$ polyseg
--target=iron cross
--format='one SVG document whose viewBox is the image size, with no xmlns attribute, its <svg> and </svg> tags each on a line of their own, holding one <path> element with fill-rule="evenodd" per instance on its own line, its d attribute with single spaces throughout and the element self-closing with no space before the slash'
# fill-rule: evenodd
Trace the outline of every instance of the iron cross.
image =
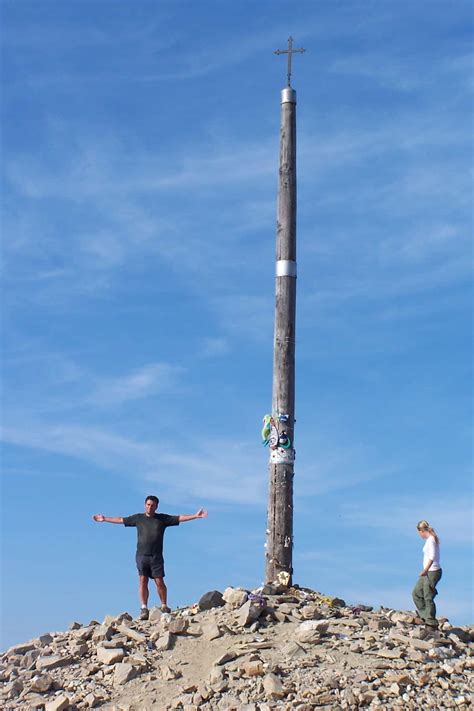
<svg viewBox="0 0 474 711">
<path fill-rule="evenodd" d="M 279 49 L 273 52 L 278 55 L 283 54 L 288 54 L 288 86 L 290 86 L 291 76 L 292 53 L 302 53 L 306 50 L 302 48 L 293 49 L 293 38 L 290 36 L 288 39 L 288 50 L 281 50 Z"/>
</svg>

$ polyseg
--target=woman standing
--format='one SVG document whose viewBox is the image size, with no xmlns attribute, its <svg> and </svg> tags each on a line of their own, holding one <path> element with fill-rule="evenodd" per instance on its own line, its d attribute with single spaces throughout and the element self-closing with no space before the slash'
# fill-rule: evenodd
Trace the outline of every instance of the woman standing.
<svg viewBox="0 0 474 711">
<path fill-rule="evenodd" d="M 439 546 L 440 542 L 435 530 L 429 525 L 427 521 L 423 520 L 417 524 L 417 529 L 420 536 L 425 542 L 423 549 L 423 568 L 412 593 L 413 600 L 422 621 L 428 626 L 434 628 L 438 628 L 438 623 L 436 619 L 436 608 L 434 599 L 437 594 L 436 586 L 442 575 L 442 570 L 440 566 L 440 555 Z"/>
</svg>

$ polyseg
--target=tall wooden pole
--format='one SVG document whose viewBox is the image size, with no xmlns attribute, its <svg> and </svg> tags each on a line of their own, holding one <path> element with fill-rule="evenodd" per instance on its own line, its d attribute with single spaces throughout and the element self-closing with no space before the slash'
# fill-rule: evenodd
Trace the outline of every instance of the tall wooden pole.
<svg viewBox="0 0 474 711">
<path fill-rule="evenodd" d="M 276 447 L 270 450 L 269 475 L 269 492 L 267 520 L 266 563 L 265 579 L 267 583 L 278 581 L 291 586 L 293 570 L 293 488 L 294 466 L 295 354 L 296 279 L 296 125 L 296 93 L 290 86 L 292 53 L 305 51 L 301 49 L 293 50 L 291 37 L 287 51 L 277 50 L 277 54 L 288 53 L 288 85 L 281 93 L 281 121 L 279 183 L 277 218 L 276 261 L 276 291 L 273 378 L 272 413 L 280 430 L 284 430 L 290 442 L 290 446 Z"/>
</svg>

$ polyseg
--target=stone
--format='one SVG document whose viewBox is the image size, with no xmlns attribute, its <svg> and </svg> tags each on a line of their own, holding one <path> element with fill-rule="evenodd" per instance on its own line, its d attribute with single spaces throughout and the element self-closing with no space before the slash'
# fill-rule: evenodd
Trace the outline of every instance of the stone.
<svg viewBox="0 0 474 711">
<path fill-rule="evenodd" d="M 213 608 L 225 606 L 225 601 L 221 592 L 215 590 L 203 594 L 198 602 L 198 606 L 200 610 L 209 610 Z"/>
<path fill-rule="evenodd" d="M 188 629 L 189 625 L 189 621 L 182 617 L 174 618 L 169 622 L 168 626 L 168 630 L 171 634 L 178 635 L 185 634 Z"/>
<path fill-rule="evenodd" d="M 307 655 L 304 647 L 303 647 L 295 641 L 291 641 L 284 646 L 281 651 L 283 656 L 291 660 L 295 659 L 295 660 Z"/>
<path fill-rule="evenodd" d="M 75 658 L 81 658 L 87 655 L 89 651 L 89 648 L 87 644 L 83 642 L 75 642 L 74 646 L 71 650 Z"/>
<path fill-rule="evenodd" d="M 74 636 L 77 640 L 86 641 L 92 638 L 94 632 L 97 627 L 94 625 L 90 625 L 80 629 L 74 632 Z"/>
<path fill-rule="evenodd" d="M 264 676 L 263 683 L 264 689 L 267 699 L 275 700 L 284 698 L 285 694 L 282 683 L 279 677 L 273 673 L 270 673 Z"/>
<path fill-rule="evenodd" d="M 4 687 L 4 691 L 8 697 L 15 697 L 19 695 L 23 690 L 24 686 L 22 681 L 15 678 L 8 684 Z"/>
<path fill-rule="evenodd" d="M 161 611 L 159 607 L 153 606 L 149 611 L 149 618 L 148 618 L 150 622 L 159 622 L 161 618 L 163 613 Z"/>
<path fill-rule="evenodd" d="M 343 692 L 345 700 L 346 700 L 349 705 L 350 708 L 356 708 L 356 698 L 352 690 L 348 687 L 343 691 Z"/>
<path fill-rule="evenodd" d="M 19 644 L 12 647 L 8 649 L 7 654 L 11 655 L 15 654 L 22 655 L 30 651 L 35 649 L 35 642 L 28 642 L 27 643 Z"/>
<path fill-rule="evenodd" d="M 155 646 L 158 651 L 163 651 L 171 649 L 174 641 L 174 637 L 168 630 L 161 635 L 158 638 L 155 642 Z"/>
<path fill-rule="evenodd" d="M 124 624 L 119 624 L 117 630 L 129 639 L 130 639 L 143 645 L 146 641 L 146 636 L 134 629 Z"/>
<path fill-rule="evenodd" d="M 407 674 L 402 672 L 398 674 L 392 673 L 387 674 L 384 678 L 384 680 L 390 683 L 396 683 L 399 685 L 406 686 L 413 683 L 413 680 Z"/>
<path fill-rule="evenodd" d="M 116 635 L 110 640 L 104 640 L 97 645 L 98 646 L 109 649 L 116 649 L 124 646 L 128 641 L 125 636 L 121 635 Z"/>
<path fill-rule="evenodd" d="M 405 635 L 399 634 L 396 630 L 392 628 L 389 633 L 389 637 L 393 640 L 412 647 L 412 648 L 424 651 L 427 651 L 436 645 L 434 645 L 433 641 L 427 641 L 423 640 L 413 637 L 409 637 Z"/>
<path fill-rule="evenodd" d="M 38 641 L 39 645 L 44 646 L 51 644 L 53 642 L 53 638 L 51 634 L 47 633 L 42 635 L 38 638 Z"/>
<path fill-rule="evenodd" d="M 395 682 L 390 685 L 390 687 L 385 692 L 393 696 L 400 696 L 401 694 L 401 690 L 400 686 L 396 683 Z"/>
<path fill-rule="evenodd" d="M 37 658 L 41 655 L 41 651 L 39 649 L 35 649 L 30 651 L 23 655 L 20 664 L 24 669 L 31 669 L 35 666 L 34 663 Z"/>
<path fill-rule="evenodd" d="M 281 585 L 272 583 L 272 584 L 269 583 L 264 585 L 261 591 L 263 595 L 267 595 L 274 596 L 285 593 L 288 587 Z"/>
<path fill-rule="evenodd" d="M 84 699 L 84 704 L 85 704 L 87 708 L 93 708 L 101 703 L 102 701 L 101 697 L 100 697 L 95 694 L 91 692 L 91 693 L 87 694 Z"/>
<path fill-rule="evenodd" d="M 36 661 L 36 669 L 40 671 L 41 670 L 50 670 L 69 665 L 74 661 L 72 656 L 49 655 L 51 656 L 47 656 L 39 657 Z"/>
<path fill-rule="evenodd" d="M 224 653 L 214 661 L 214 665 L 216 666 L 220 666 L 225 664 L 236 659 L 237 655 L 235 652 L 231 651 Z"/>
<path fill-rule="evenodd" d="M 301 610 L 302 617 L 306 620 L 320 619 L 320 612 L 318 606 L 310 604 L 306 604 Z"/>
<path fill-rule="evenodd" d="M 121 648 L 115 648 L 110 649 L 98 646 L 96 650 L 97 658 L 102 664 L 109 665 L 115 664 L 122 661 L 125 656 L 125 651 Z"/>
<path fill-rule="evenodd" d="M 202 682 L 198 685 L 197 692 L 203 701 L 207 701 L 212 695 L 212 692 L 209 686 L 204 682 Z"/>
<path fill-rule="evenodd" d="M 126 683 L 132 679 L 137 675 L 137 670 L 131 663 L 122 662 L 115 664 L 113 678 L 113 683 L 115 686 L 122 685 Z"/>
<path fill-rule="evenodd" d="M 256 660 L 254 661 L 250 661 L 245 663 L 241 668 L 246 676 L 250 677 L 263 676 L 265 672 L 264 673 L 264 668 L 262 660 Z"/>
<path fill-rule="evenodd" d="M 390 620 L 382 618 L 382 619 L 369 620 L 368 626 L 369 630 L 375 631 L 389 629 L 393 627 L 394 623 Z"/>
<path fill-rule="evenodd" d="M 324 693 L 316 695 L 315 700 L 317 706 L 320 706 L 331 705 L 332 708 L 334 708 L 333 703 L 334 705 L 335 697 L 330 693 Z"/>
<path fill-rule="evenodd" d="M 377 697 L 377 693 L 373 691 L 363 691 L 359 696 L 359 701 L 363 704 L 371 704 L 372 701 Z"/>
<path fill-rule="evenodd" d="M 298 626 L 295 631 L 295 636 L 298 642 L 305 643 L 314 644 L 319 642 L 322 635 L 328 630 L 328 624 L 327 620 L 307 620 Z"/>
<path fill-rule="evenodd" d="M 287 603 L 285 602 L 279 605 L 279 611 L 286 615 L 290 615 L 296 611 L 298 607 L 298 603 Z"/>
<path fill-rule="evenodd" d="M 307 620 L 303 622 L 298 626 L 297 630 L 302 631 L 311 630 L 315 630 L 324 635 L 327 631 L 331 620 L 326 620 Z"/>
<path fill-rule="evenodd" d="M 210 619 L 204 621 L 201 625 L 201 629 L 204 639 L 211 641 L 218 638 L 222 636 L 222 631 L 217 623 L 214 619 Z"/>
<path fill-rule="evenodd" d="M 221 693 L 228 689 L 229 684 L 228 680 L 221 669 L 216 669 L 209 674 L 208 684 L 213 694 L 217 693 Z"/>
<path fill-rule="evenodd" d="M 376 650 L 375 654 L 383 658 L 392 659 L 399 659 L 403 656 L 403 651 L 398 649 L 379 649 L 381 650 Z"/>
<path fill-rule="evenodd" d="M 422 662 L 425 660 L 425 656 L 421 651 L 417 650 L 409 650 L 405 656 L 405 658 L 411 661 L 418 662 Z"/>
<path fill-rule="evenodd" d="M 97 625 L 93 631 L 92 635 L 92 639 L 95 641 L 110 640 L 114 632 L 114 628 L 110 625 Z"/>
<path fill-rule="evenodd" d="M 296 633 L 298 641 L 302 643 L 309 644 L 317 644 L 321 642 L 321 634 L 316 630 L 312 630 L 308 629 L 306 630 L 297 630 Z"/>
<path fill-rule="evenodd" d="M 248 594 L 245 590 L 238 588 L 234 588 L 230 587 L 226 588 L 223 594 L 223 599 L 229 606 L 234 607 L 241 607 L 247 599 Z"/>
<path fill-rule="evenodd" d="M 288 619 L 286 615 L 278 610 L 274 610 L 270 608 L 272 618 L 277 622 L 284 623 L 288 621 Z M 268 612 L 268 607 L 267 610 Z"/>
<path fill-rule="evenodd" d="M 44 693 L 48 691 L 52 688 L 54 684 L 54 680 L 52 676 L 48 674 L 40 674 L 33 677 L 30 686 L 30 690 L 35 692 Z"/>
<path fill-rule="evenodd" d="M 70 705 L 70 701 L 68 696 L 61 694 L 48 701 L 45 705 L 45 711 L 64 711 Z"/>
<path fill-rule="evenodd" d="M 219 701 L 218 706 L 219 711 L 240 711 L 241 707 L 240 700 L 233 696 L 225 696 Z"/>
<path fill-rule="evenodd" d="M 180 671 L 174 669 L 167 665 L 165 665 L 160 668 L 160 677 L 165 681 L 169 681 L 177 679 L 181 677 L 182 675 Z"/>
<path fill-rule="evenodd" d="M 468 644 L 471 640 L 471 636 L 465 629 L 453 627 L 448 630 L 449 634 L 448 636 L 451 637 L 451 635 L 458 638 L 459 639 L 463 642 Z"/>
<path fill-rule="evenodd" d="M 259 617 L 263 610 L 263 608 L 258 605 L 254 604 L 250 599 L 239 608 L 237 616 L 237 624 L 243 627 L 252 624 Z"/>
<path fill-rule="evenodd" d="M 416 618 L 414 614 L 406 612 L 400 611 L 395 611 L 390 614 L 390 618 L 393 622 L 398 623 L 400 622 L 409 624 L 413 624 Z"/>
</svg>

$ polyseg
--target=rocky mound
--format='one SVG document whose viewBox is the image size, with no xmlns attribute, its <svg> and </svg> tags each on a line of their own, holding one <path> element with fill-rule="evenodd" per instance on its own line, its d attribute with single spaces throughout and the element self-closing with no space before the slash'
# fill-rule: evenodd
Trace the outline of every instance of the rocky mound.
<svg viewBox="0 0 474 711">
<path fill-rule="evenodd" d="M 51 633 L 12 648 L 0 656 L 1 708 L 52 711 L 98 708 L 114 711 L 154 711 L 211 709 L 249 711 L 380 708 L 387 709 L 470 709 L 472 701 L 470 694 L 474 665 L 474 626 L 457 628 L 442 619 L 439 631 L 431 632 L 415 623 L 414 614 L 381 608 L 378 612 L 367 606 L 349 607 L 340 599 L 330 599 L 314 591 L 297 587 L 286 589 L 269 586 L 252 592 L 235 588 L 205 594 L 198 604 L 165 615 L 154 607 L 147 622 L 134 619 L 127 613 L 82 625 L 74 622 L 67 632 Z"/>
</svg>

